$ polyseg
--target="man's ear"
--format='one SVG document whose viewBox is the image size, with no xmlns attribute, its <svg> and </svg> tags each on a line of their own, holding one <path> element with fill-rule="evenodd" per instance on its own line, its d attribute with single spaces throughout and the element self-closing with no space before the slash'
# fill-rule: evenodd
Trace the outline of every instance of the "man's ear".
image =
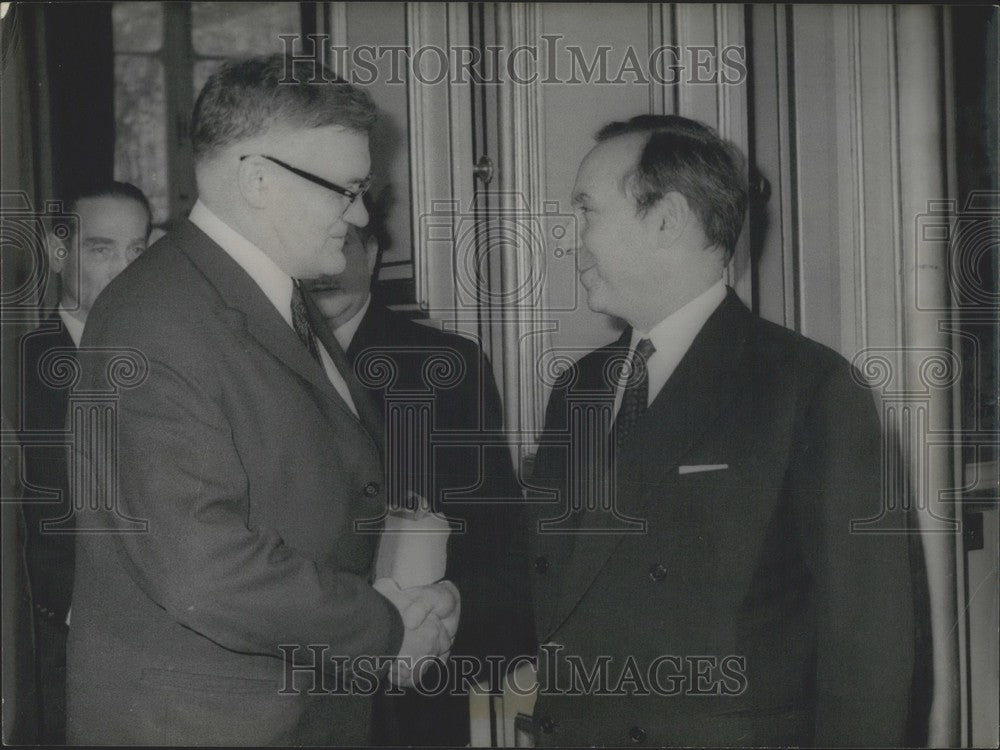
<svg viewBox="0 0 1000 750">
<path fill-rule="evenodd" d="M 367 238 L 364 244 L 366 256 L 366 260 L 369 276 L 373 275 L 378 264 L 379 256 L 378 239 L 373 235 Z"/>
<path fill-rule="evenodd" d="M 691 219 L 691 210 L 690 205 L 684 195 L 676 191 L 669 191 L 650 209 L 651 217 L 656 223 L 656 231 L 660 234 L 663 246 L 670 246 L 683 236 Z"/>
<path fill-rule="evenodd" d="M 264 208 L 268 202 L 270 185 L 264 159 L 258 156 L 252 155 L 240 160 L 237 172 L 237 183 L 241 194 L 250 206 L 254 208 Z"/>
</svg>

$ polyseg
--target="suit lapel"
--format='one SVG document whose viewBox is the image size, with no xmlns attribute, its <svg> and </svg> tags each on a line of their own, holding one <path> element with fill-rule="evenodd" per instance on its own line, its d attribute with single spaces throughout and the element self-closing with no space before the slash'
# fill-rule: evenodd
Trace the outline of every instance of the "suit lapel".
<svg viewBox="0 0 1000 750">
<path fill-rule="evenodd" d="M 386 309 L 373 297 L 346 351 L 347 360 L 355 373 L 359 355 L 368 348 L 391 347 L 386 316 Z M 385 404 L 387 388 L 371 386 L 361 383 L 375 409 L 379 422 L 383 429 L 386 421 Z"/>
<path fill-rule="evenodd" d="M 323 396 L 326 404 L 351 420 L 356 418 L 328 379 L 324 370 L 312 357 L 292 329 L 259 287 L 235 260 L 190 221 L 185 220 L 171 233 L 176 244 L 206 278 L 227 305 L 231 324 L 244 329 L 283 364 L 291 369 Z"/>
<path fill-rule="evenodd" d="M 58 308 L 54 308 L 42 319 L 36 331 L 36 335 L 46 336 L 46 350 L 58 348 L 66 351 L 74 356 L 78 348 L 61 317 Z"/>
<path fill-rule="evenodd" d="M 384 444 L 384 434 L 383 421 L 379 415 L 371 397 L 355 376 L 354 371 L 341 347 L 309 293 L 303 289 L 303 296 L 311 324 L 316 334 L 327 350 L 332 360 L 346 382 L 360 420 L 382 451 Z"/>
<path fill-rule="evenodd" d="M 544 545 L 545 556 L 551 564 L 552 575 L 560 576 L 555 585 L 560 594 L 557 599 L 537 601 L 539 636 L 544 639 L 555 630 L 583 592 L 576 585 L 583 575 L 588 582 L 593 576 L 589 569 L 592 562 L 598 558 L 605 559 L 598 548 L 596 556 L 574 555 L 575 549 L 581 542 L 582 535 L 577 531 L 583 523 L 589 528 L 607 521 L 607 513 L 574 512 L 564 523 L 575 531 L 548 535 Z M 606 399 L 610 402 L 614 400 L 615 384 L 608 381 L 610 359 L 627 355 L 632 329 L 626 328 L 619 339 L 582 360 L 575 366 L 578 371 L 573 385 L 568 389 L 571 394 L 586 394 L 587 399 Z M 560 475 L 569 470 L 568 451 L 565 459 L 552 459 Z M 590 537 L 596 548 L 611 541 L 607 534 Z M 572 429 L 568 411 L 570 407 L 567 402 L 565 429 Z M 564 494 L 569 494 L 564 475 L 560 485 Z M 561 448 L 546 448 L 560 454 Z M 579 450 L 575 445 L 568 450 Z"/>
<path fill-rule="evenodd" d="M 629 514 L 641 514 L 650 502 L 657 498 L 655 488 L 665 477 L 674 472 L 685 454 L 704 437 L 729 402 L 738 394 L 741 380 L 741 364 L 753 316 L 730 288 L 725 300 L 709 319 L 676 369 L 638 423 L 619 460 L 620 479 L 641 476 L 643 491 L 622 492 L 622 511 Z"/>
<path fill-rule="evenodd" d="M 657 493 L 657 487 L 677 466 L 685 453 L 701 439 L 739 388 L 739 367 L 753 317 L 730 289 L 727 297 L 706 323 L 668 381 L 638 422 L 617 461 L 615 507 L 620 515 L 639 521 L 645 521 L 645 511 L 651 502 L 670 502 Z M 554 632 L 581 599 L 618 545 L 629 535 L 616 529 L 617 523 L 610 513 L 589 511 L 581 514 L 581 526 L 594 531 L 573 535 L 566 575 L 548 632 Z"/>
</svg>

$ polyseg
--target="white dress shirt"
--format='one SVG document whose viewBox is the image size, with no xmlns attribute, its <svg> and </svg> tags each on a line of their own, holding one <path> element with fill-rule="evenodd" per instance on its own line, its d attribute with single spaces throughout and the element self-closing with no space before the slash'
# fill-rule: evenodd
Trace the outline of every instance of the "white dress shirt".
<svg viewBox="0 0 1000 750">
<path fill-rule="evenodd" d="M 721 278 L 717 283 L 660 322 L 647 333 L 633 329 L 630 345 L 629 360 L 633 357 L 639 341 L 648 337 L 656 349 L 647 362 L 648 392 L 647 406 L 651 404 L 676 368 L 709 318 L 727 296 L 724 282 Z M 627 381 L 628 368 L 624 368 L 616 390 L 613 419 L 617 416 Z"/>
<path fill-rule="evenodd" d="M 58 313 L 67 331 L 77 348 L 79 349 L 85 325 L 81 322 L 70 313 L 60 304 L 58 307 Z"/>
<path fill-rule="evenodd" d="M 189 215 L 189 219 L 237 262 L 260 288 L 289 326 L 294 330 L 291 312 L 291 302 L 294 280 L 283 271 L 259 248 L 228 225 L 198 199 Z M 319 354 L 327 377 L 352 412 L 357 416 L 357 411 L 346 382 L 334 363 L 322 342 L 317 339 Z"/>
</svg>

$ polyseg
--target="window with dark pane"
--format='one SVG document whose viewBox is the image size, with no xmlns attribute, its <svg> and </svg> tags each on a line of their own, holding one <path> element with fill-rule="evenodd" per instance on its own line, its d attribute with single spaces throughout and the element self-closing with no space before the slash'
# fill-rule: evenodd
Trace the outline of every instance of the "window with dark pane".
<svg viewBox="0 0 1000 750">
<path fill-rule="evenodd" d="M 182 3 L 148 2 L 114 2 L 113 7 L 115 66 L 115 178 L 136 184 L 149 196 L 154 212 L 154 224 L 161 230 L 188 213 L 196 195 L 188 127 L 194 102 L 209 75 L 227 58 L 286 51 L 280 35 L 301 35 L 304 15 L 315 26 L 315 3 L 263 2 L 204 2 Z"/>
<path fill-rule="evenodd" d="M 145 192 L 153 208 L 154 222 L 159 225 L 166 221 L 170 212 L 167 178 L 168 162 L 164 81 L 162 4 L 157 2 L 114 3 L 112 13 L 115 59 L 115 155 L 114 174 L 116 179 L 136 184 Z"/>
</svg>

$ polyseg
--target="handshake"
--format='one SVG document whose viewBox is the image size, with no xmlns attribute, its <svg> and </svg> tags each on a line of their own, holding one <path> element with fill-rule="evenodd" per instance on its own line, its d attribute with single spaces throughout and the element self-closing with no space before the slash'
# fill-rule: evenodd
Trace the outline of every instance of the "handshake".
<svg viewBox="0 0 1000 750">
<path fill-rule="evenodd" d="M 460 615 L 460 596 L 457 588 L 449 581 L 441 581 L 433 584 L 401 589 L 396 582 L 389 578 L 377 578 L 373 584 L 373 588 L 388 599 L 399 611 L 404 627 L 404 637 L 398 656 L 390 669 L 389 678 L 393 684 L 403 687 L 414 687 L 419 680 L 420 674 L 430 661 L 426 657 L 435 656 L 445 659 L 449 654 L 458 626 Z"/>
</svg>

